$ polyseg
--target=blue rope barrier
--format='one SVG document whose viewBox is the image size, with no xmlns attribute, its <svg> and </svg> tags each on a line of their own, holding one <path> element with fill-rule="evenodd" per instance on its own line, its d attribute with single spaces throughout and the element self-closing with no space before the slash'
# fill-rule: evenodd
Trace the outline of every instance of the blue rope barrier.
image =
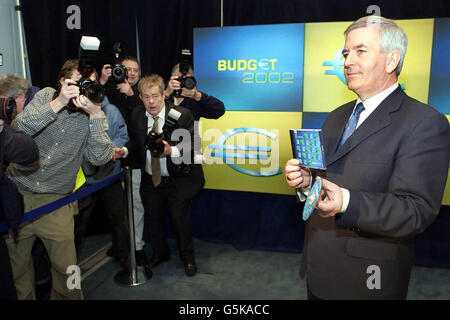
<svg viewBox="0 0 450 320">
<path fill-rule="evenodd" d="M 41 207 L 37 208 L 25 213 L 21 221 L 21 225 L 22 224 L 37 218 L 43 215 L 51 212 L 63 206 L 73 202 L 84 197 L 101 189 L 117 181 L 123 176 L 122 170 L 120 173 L 116 174 L 88 187 L 79 189 L 75 192 L 67 196 L 45 205 Z M 5 221 L 0 224 L 0 233 L 8 230 L 9 228 L 8 224 Z"/>
</svg>

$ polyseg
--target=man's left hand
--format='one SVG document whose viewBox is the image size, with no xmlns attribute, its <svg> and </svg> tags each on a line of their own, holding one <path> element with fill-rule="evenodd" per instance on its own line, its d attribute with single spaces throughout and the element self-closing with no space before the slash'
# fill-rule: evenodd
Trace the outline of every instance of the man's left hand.
<svg viewBox="0 0 450 320">
<path fill-rule="evenodd" d="M 105 115 L 101 108 L 101 103 L 95 104 L 97 103 L 94 103 L 85 96 L 84 95 L 80 95 L 75 99 L 73 101 L 75 106 L 84 111 L 89 115 L 91 119 L 96 118 L 103 118 L 106 116 Z"/>
<path fill-rule="evenodd" d="M 162 140 L 162 142 L 164 145 L 164 150 L 162 154 L 161 153 L 160 158 L 167 157 L 165 156 L 170 156 L 172 152 L 172 147 L 164 140 Z"/>
<path fill-rule="evenodd" d="M 117 90 L 118 90 L 122 93 L 126 94 L 128 96 L 133 96 L 134 94 L 134 93 L 130 84 L 129 84 L 127 79 L 125 79 L 125 81 L 121 83 L 116 86 Z"/>
<path fill-rule="evenodd" d="M 319 200 L 316 205 L 316 209 L 315 212 L 321 216 L 325 218 L 332 217 L 341 211 L 342 206 L 343 202 L 343 192 L 341 188 L 337 185 L 327 180 L 322 178 L 322 189 L 320 195 Z M 323 199 L 324 193 L 324 189 L 326 191 L 326 195 Z"/>
<path fill-rule="evenodd" d="M 197 101 L 200 101 L 201 97 L 201 92 L 198 91 L 195 87 L 192 89 L 188 89 L 184 87 L 182 89 L 181 95 L 187 98 L 189 98 L 193 99 Z"/>
</svg>

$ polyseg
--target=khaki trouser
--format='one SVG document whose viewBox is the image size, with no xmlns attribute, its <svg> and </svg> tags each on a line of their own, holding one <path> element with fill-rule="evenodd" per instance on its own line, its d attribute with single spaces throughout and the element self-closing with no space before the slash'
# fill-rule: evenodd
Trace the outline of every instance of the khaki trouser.
<svg viewBox="0 0 450 320">
<path fill-rule="evenodd" d="M 77 261 L 74 240 L 74 224 L 73 215 L 78 213 L 76 202 L 62 207 L 54 211 L 22 225 L 19 230 L 17 243 L 13 240 L 11 231 L 5 238 L 8 248 L 18 299 L 23 300 L 36 299 L 35 290 L 34 272 L 31 251 L 36 237 L 40 238 L 45 246 L 51 262 L 52 288 L 50 299 L 83 299 L 83 297 L 81 289 L 68 289 L 67 284 L 67 279 L 72 274 L 66 274 L 68 266 L 76 265 Z M 21 191 L 24 197 L 25 211 L 26 212 L 62 198 L 64 195 L 50 194 L 37 194 Z"/>
</svg>

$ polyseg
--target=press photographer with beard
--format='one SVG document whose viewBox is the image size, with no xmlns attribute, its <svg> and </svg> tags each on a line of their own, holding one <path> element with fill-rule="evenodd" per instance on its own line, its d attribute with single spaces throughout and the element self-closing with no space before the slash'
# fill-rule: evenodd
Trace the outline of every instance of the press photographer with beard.
<svg viewBox="0 0 450 320">
<path fill-rule="evenodd" d="M 35 162 L 39 159 L 39 153 L 38 148 L 32 137 L 24 133 L 10 128 L 1 118 L 0 123 L 0 160 L 2 167 L 2 171 L 0 179 L 0 222 L 6 221 L 13 235 L 17 235 L 19 223 L 24 213 L 23 199 L 16 186 L 4 173 L 3 167 L 8 165 L 9 161 L 25 165 Z M 16 300 L 17 296 L 7 246 L 2 234 L 0 238 L 0 300 Z"/>
<path fill-rule="evenodd" d="M 58 91 L 49 87 L 42 89 L 12 123 L 20 130 L 33 136 L 40 153 L 40 168 L 31 174 L 11 176 L 24 198 L 26 212 L 55 201 L 71 193 L 74 189 L 76 178 L 84 156 L 93 165 L 99 166 L 111 161 L 114 153 L 111 141 L 108 135 L 108 123 L 99 103 L 94 103 L 81 93 L 77 82 L 81 77 L 78 68 L 78 60 L 68 60 L 64 64 L 58 77 L 60 87 Z M 39 237 L 44 243 L 52 264 L 52 286 L 51 299 L 83 299 L 82 289 L 67 289 L 67 267 L 77 264 L 74 236 L 74 216 L 77 212 L 76 204 L 71 203 L 29 222 L 19 230 L 17 243 L 13 238 L 10 232 L 5 238 L 8 246 L 18 299 L 35 299 L 33 264 L 31 260 L 31 251 L 35 238 Z"/>
</svg>

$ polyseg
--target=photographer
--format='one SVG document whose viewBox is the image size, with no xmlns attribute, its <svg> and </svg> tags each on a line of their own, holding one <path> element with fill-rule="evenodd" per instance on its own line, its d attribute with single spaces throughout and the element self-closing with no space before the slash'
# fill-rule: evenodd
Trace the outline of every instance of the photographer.
<svg viewBox="0 0 450 320">
<path fill-rule="evenodd" d="M 120 64 L 127 69 L 127 75 L 122 82 L 115 82 L 111 76 L 112 66 L 109 64 L 105 64 L 102 69 L 99 83 L 104 86 L 106 90 L 106 95 L 111 103 L 115 105 L 120 111 L 128 126 L 132 110 L 143 104 L 139 97 L 137 86 L 139 79 L 140 65 L 136 58 L 132 57 L 126 57 L 121 60 Z"/>
<path fill-rule="evenodd" d="M 181 87 L 179 79 L 183 74 L 180 70 L 180 62 L 172 68 L 172 75 L 168 83 L 165 93 L 169 101 L 173 103 L 177 106 L 183 106 L 191 111 L 195 120 L 199 120 L 200 117 L 211 119 L 219 119 L 225 112 L 225 107 L 223 103 L 216 98 L 198 90 L 197 90 L 196 86 L 191 89 L 185 87 Z M 193 77 L 193 69 L 191 65 L 187 63 L 186 67 L 181 67 L 186 69 L 185 77 Z"/>
<path fill-rule="evenodd" d="M 91 215 L 94 211 L 96 204 L 100 202 L 108 217 L 112 232 L 112 245 L 107 254 L 114 257 L 122 266 L 128 266 L 129 241 L 128 237 L 126 215 L 126 202 L 125 195 L 121 180 L 117 181 L 103 188 L 84 198 L 81 205 L 79 200 L 79 209 L 80 213 L 75 217 L 75 243 L 78 257 L 82 249 L 84 237 Z M 100 106 L 106 116 L 109 128 L 108 133 L 113 145 L 114 151 L 117 152 L 129 141 L 126 124 L 119 110 L 105 97 Z M 121 161 L 114 155 L 113 159 L 105 165 L 99 167 L 91 165 L 88 161 L 84 160 L 82 167 L 87 182 L 82 187 L 88 187 L 104 180 L 109 177 L 121 172 Z M 92 80 L 97 81 L 98 76 L 96 72 L 92 74 Z"/>
<path fill-rule="evenodd" d="M 113 159 L 113 146 L 107 134 L 108 126 L 105 115 L 99 103 L 94 103 L 84 95 L 89 93 L 80 94 L 80 88 L 77 82 L 82 76 L 78 70 L 78 60 L 68 60 L 64 64 L 58 77 L 59 90 L 48 87 L 39 91 L 27 107 L 14 121 L 18 129 L 33 136 L 38 146 L 40 155 L 40 168 L 32 174 L 11 176 L 24 197 L 25 211 L 29 211 L 55 201 L 71 193 L 74 188 L 77 174 L 84 157 L 94 165 L 102 165 Z M 19 299 L 35 299 L 33 267 L 31 261 L 31 249 L 36 236 L 42 240 L 48 252 L 52 265 L 52 286 L 51 299 L 83 299 L 81 289 L 68 289 L 67 284 L 68 275 L 66 272 L 68 267 L 77 263 L 74 241 L 74 222 L 73 215 L 77 214 L 76 203 L 71 203 L 36 219 L 22 227 L 19 231 L 17 243 L 13 239 L 11 233 L 5 237 L 8 246 L 17 293 Z"/>
<path fill-rule="evenodd" d="M 19 225 L 24 212 L 23 198 L 12 181 L 4 174 L 3 166 L 8 164 L 9 162 L 13 162 L 25 165 L 39 160 L 39 153 L 38 148 L 32 137 L 22 132 L 14 130 L 5 124 L 3 118 L 0 121 L 0 161 L 2 165 L 2 171 L 0 179 L 0 222 L 6 221 L 9 226 L 12 230 L 12 235 L 17 235 Z M 15 300 L 17 297 L 8 251 L 3 235 L 0 235 L 0 300 Z"/>
<path fill-rule="evenodd" d="M 140 69 L 140 65 L 137 59 L 131 56 L 127 56 L 121 60 L 118 60 L 118 64 L 126 68 L 127 74 L 124 80 L 120 82 L 115 81 L 111 75 L 113 66 L 106 64 L 103 66 L 99 82 L 106 88 L 106 95 L 111 103 L 115 105 L 120 111 L 125 121 L 128 128 L 130 127 L 131 115 L 134 109 L 138 108 L 142 108 L 142 102 L 139 96 L 138 88 Z M 139 189 L 141 178 L 141 174 L 138 163 L 133 154 L 122 161 L 122 166 L 129 165 L 132 169 L 132 181 L 133 195 L 134 213 L 135 235 L 136 252 L 135 253 L 137 264 L 144 267 L 147 263 L 147 259 L 143 250 L 145 243 L 142 239 L 144 226 L 144 211 L 141 200 L 139 196 Z M 120 48 L 114 47 L 116 58 L 120 55 Z M 112 250 L 109 250 L 107 254 L 113 256 Z"/>
<path fill-rule="evenodd" d="M 165 207 L 168 207 L 175 235 L 178 241 L 180 256 L 184 263 L 185 273 L 189 276 L 195 275 L 197 271 L 194 254 L 190 214 L 190 201 L 203 187 L 204 179 L 201 165 L 193 165 L 194 120 L 190 111 L 182 107 L 176 107 L 164 99 L 164 82 L 161 76 L 155 75 L 143 77 L 139 83 L 139 92 L 145 108 L 139 108 L 133 112 L 129 129 L 130 141 L 127 146 L 130 153 L 136 153 L 142 173 L 140 193 L 144 207 L 150 241 L 153 251 L 153 255 L 148 265 L 151 269 L 160 263 L 169 259 L 170 255 L 163 215 Z M 154 141 L 149 140 L 149 133 L 160 133 L 165 131 L 168 123 L 175 124 L 173 128 L 180 128 L 189 133 L 190 138 L 179 141 L 171 141 L 165 136 L 157 145 L 161 147 L 160 154 L 151 153 L 149 149 Z M 189 163 L 176 164 L 181 159 L 187 158 Z M 172 114 L 177 114 L 177 119 L 173 122 Z"/>
<path fill-rule="evenodd" d="M 14 98 L 16 104 L 17 112 L 18 113 L 22 112 L 27 97 L 27 93 L 30 88 L 30 84 L 27 80 L 15 74 L 8 74 L 0 77 L 0 96 L 5 98 L 10 97 Z"/>
</svg>

